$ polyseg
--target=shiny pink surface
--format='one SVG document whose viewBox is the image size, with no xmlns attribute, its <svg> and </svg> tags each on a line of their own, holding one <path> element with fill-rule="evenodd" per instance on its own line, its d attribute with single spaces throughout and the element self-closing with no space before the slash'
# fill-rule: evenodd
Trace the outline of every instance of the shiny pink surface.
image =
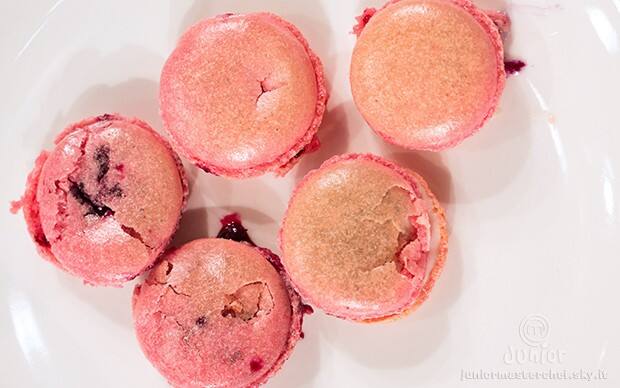
<svg viewBox="0 0 620 388">
<path fill-rule="evenodd" d="M 102 115 L 70 126 L 58 137 L 54 150 L 40 156 L 29 178 L 25 196 L 15 207 L 23 206 L 29 230 L 43 256 L 71 274 L 82 278 L 85 282 L 97 285 L 117 285 L 138 275 L 148 268 L 165 248 L 177 226 L 187 193 L 187 187 L 181 164 L 166 142 L 144 122 L 115 115 Z"/>
<path fill-rule="evenodd" d="M 302 312 L 299 298 L 283 279 L 261 250 L 247 244 L 221 239 L 201 239 L 189 243 L 169 253 L 152 271 L 143 284 L 136 287 L 133 300 L 133 313 L 136 332 L 143 351 L 156 368 L 176 387 L 244 387 L 257 385 L 265 381 L 281 367 L 299 338 Z"/>
<path fill-rule="evenodd" d="M 179 151 L 200 167 L 216 174 L 237 177 L 255 176 L 268 171 L 278 172 L 284 167 L 290 167 L 291 161 L 313 141 L 324 113 L 327 96 L 321 63 L 299 31 L 291 24 L 268 12 L 243 15 L 224 15 L 204 20 L 190 28 L 181 38 L 176 48 L 167 61 L 161 74 L 160 109 L 165 126 L 174 139 Z"/>
<path fill-rule="evenodd" d="M 387 141 L 407 148 L 437 151 L 454 146 L 477 131 L 494 113 L 505 84 L 505 74 L 503 66 L 503 45 L 499 31 L 493 20 L 468 0 L 394 0 L 378 11 L 368 10 L 358 19 L 358 24 L 354 29 L 359 36 L 352 56 L 350 81 L 355 104 L 370 126 Z M 504 16 L 502 27 L 506 29 L 509 23 Z M 494 13 L 494 19 L 501 20 Z"/>
<path fill-rule="evenodd" d="M 332 315 L 353 320 L 374 320 L 395 315 L 405 311 L 414 304 L 423 285 L 429 257 L 432 227 L 429 212 L 434 211 L 432 201 L 427 200 L 427 187 L 421 178 L 384 159 L 371 155 L 349 154 L 328 159 L 320 168 L 309 173 L 297 187 L 290 201 L 280 232 L 282 261 L 293 283 L 304 299 Z"/>
</svg>

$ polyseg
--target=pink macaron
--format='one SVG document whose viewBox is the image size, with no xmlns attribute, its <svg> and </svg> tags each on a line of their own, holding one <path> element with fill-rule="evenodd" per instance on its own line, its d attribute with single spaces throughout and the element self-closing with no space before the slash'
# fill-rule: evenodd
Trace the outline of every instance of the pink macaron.
<svg viewBox="0 0 620 388">
<path fill-rule="evenodd" d="M 306 40 L 294 25 L 275 15 L 268 13 L 253 13 L 242 15 L 225 14 L 204 20 L 191 27 L 181 38 L 177 46 L 166 62 L 161 75 L 160 96 L 160 110 L 165 126 L 180 153 L 204 170 L 219 175 L 240 178 L 255 176 L 271 171 L 281 175 L 288 171 L 304 152 L 310 152 L 318 147 L 317 131 L 322 120 L 328 95 L 321 62 L 310 48 Z"/>
<path fill-rule="evenodd" d="M 350 82 L 355 104 L 371 128 L 388 142 L 410 149 L 437 151 L 452 147 L 477 132 L 495 112 L 505 84 L 504 51 L 500 30 L 505 30 L 509 22 L 507 17 L 497 12 L 484 13 L 469 0 L 392 0 L 379 10 L 368 9 L 358 19 L 359 23 L 353 30 L 359 35 L 351 59 Z"/>
<path fill-rule="evenodd" d="M 282 262 L 292 282 L 304 300 L 332 315 L 349 320 L 371 322 L 398 316 L 413 309 L 426 299 L 443 267 L 447 252 L 447 228 L 443 210 L 426 183 L 420 176 L 391 162 L 376 156 L 365 154 L 350 154 L 331 158 L 318 169 L 311 172 L 300 182 L 293 194 L 280 230 L 280 242 L 282 253 Z"/>
<path fill-rule="evenodd" d="M 146 356 L 173 387 L 253 387 L 265 382 L 280 369 L 301 336 L 301 325 L 304 309 L 299 297 L 276 267 L 277 263 L 270 262 L 272 255 L 266 251 L 247 244 L 218 238 L 195 240 L 165 255 L 163 259 L 150 273 L 145 282 L 134 289 L 133 312 L 136 334 Z"/>
<path fill-rule="evenodd" d="M 28 178 L 26 192 L 21 200 L 12 204 L 15 212 L 22 206 L 29 231 L 43 257 L 70 273 L 93 285 L 118 285 L 139 275 L 151 266 L 168 244 L 177 227 L 185 203 L 188 190 L 183 168 L 178 158 L 167 142 L 143 121 L 108 114 L 81 121 L 66 128 L 56 139 L 52 152 L 42 152 Z"/>
</svg>

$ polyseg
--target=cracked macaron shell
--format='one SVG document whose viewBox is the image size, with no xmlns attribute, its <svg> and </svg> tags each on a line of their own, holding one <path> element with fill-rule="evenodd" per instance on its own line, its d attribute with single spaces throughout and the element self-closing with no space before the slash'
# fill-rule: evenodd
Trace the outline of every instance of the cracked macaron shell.
<svg viewBox="0 0 620 388">
<path fill-rule="evenodd" d="M 325 162 L 320 168 L 309 173 L 297 187 L 290 201 L 280 232 L 282 262 L 292 282 L 304 300 L 335 316 L 356 321 L 376 321 L 399 315 L 424 301 L 441 271 L 447 251 L 447 231 L 443 210 L 421 177 L 386 160 L 372 155 L 351 154 L 335 157 Z"/>
<path fill-rule="evenodd" d="M 371 128 L 388 142 L 411 149 L 438 151 L 454 146 L 475 133 L 495 112 L 505 84 L 504 51 L 500 31 L 494 20 L 501 21 L 501 28 L 507 28 L 508 20 L 504 14 L 502 19 L 497 12 L 484 13 L 468 0 L 394 0 L 378 10 L 366 10 L 353 30 L 359 35 L 352 57 L 350 81 L 355 104 Z"/>
<path fill-rule="evenodd" d="M 143 121 L 107 114 L 81 121 L 66 128 L 56 139 L 54 150 L 40 154 L 28 179 L 25 196 L 15 204 L 14 210 L 22 206 L 29 230 L 42 256 L 64 270 L 94 285 L 118 285 L 135 277 L 149 268 L 167 245 L 177 227 L 186 199 L 188 188 L 181 162 L 164 139 Z"/>
<path fill-rule="evenodd" d="M 219 175 L 241 178 L 259 175 L 269 171 L 282 174 L 289 170 L 303 152 L 310 152 L 320 146 L 316 134 L 322 120 L 328 95 L 321 62 L 310 48 L 307 41 L 296 27 L 278 16 L 268 13 L 254 13 L 242 15 L 226 14 L 203 20 L 190 28 L 181 38 L 162 70 L 160 92 L 160 110 L 165 127 L 171 135 L 178 151 L 204 170 Z"/>
<path fill-rule="evenodd" d="M 258 386 L 277 372 L 290 354 L 301 334 L 302 307 L 299 297 L 270 261 L 263 251 L 247 244 L 221 239 L 198 239 L 168 253 L 151 272 L 143 284 L 136 286 L 133 299 L 133 314 L 136 333 L 146 357 L 174 387 L 235 387 Z"/>
</svg>

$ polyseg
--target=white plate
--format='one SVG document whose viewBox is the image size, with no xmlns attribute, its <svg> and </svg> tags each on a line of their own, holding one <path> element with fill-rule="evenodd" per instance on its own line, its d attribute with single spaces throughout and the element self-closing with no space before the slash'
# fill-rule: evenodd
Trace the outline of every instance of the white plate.
<svg viewBox="0 0 620 388">
<path fill-rule="evenodd" d="M 356 38 L 348 33 L 363 7 L 381 5 L 381 1 L 227 1 L 134 0 L 80 1 L 27 0 L 2 2 L 0 6 L 0 109 L 2 185 L 2 269 L 0 273 L 0 387 L 166 387 L 165 382 L 143 356 L 133 335 L 130 311 L 131 284 L 122 289 L 92 288 L 61 272 L 39 258 L 27 234 L 22 217 L 8 215 L 8 201 L 19 197 L 35 157 L 68 122 L 109 111 L 140 117 L 161 129 L 157 108 L 159 70 L 181 32 L 200 18 L 224 12 L 274 11 L 298 25 L 323 60 L 331 88 L 330 106 L 320 136 L 325 146 L 317 153 L 309 155 L 283 180 L 269 176 L 240 182 L 216 177 L 189 168 L 193 189 L 178 242 L 217 233 L 219 217 L 233 210 L 240 213 L 256 242 L 275 250 L 278 225 L 295 182 L 329 156 L 347 151 L 376 152 L 422 172 L 446 207 L 451 227 L 450 255 L 444 273 L 429 301 L 416 313 L 395 323 L 372 325 L 352 324 L 317 313 L 305 321 L 306 336 L 270 387 L 462 387 L 482 383 L 467 377 L 494 377 L 493 373 L 512 372 L 516 380 L 491 382 L 488 386 L 521 387 L 523 378 L 535 376 L 536 371 L 559 374 L 530 382 L 530 386 L 551 387 L 581 386 L 620 387 L 620 314 L 617 303 L 620 292 L 620 122 L 618 118 L 620 81 L 620 0 L 516 0 L 512 2 L 481 0 L 481 5 L 508 9 L 514 23 L 508 56 L 524 59 L 529 64 L 522 74 L 509 78 L 499 111 L 480 133 L 453 150 L 437 154 L 408 152 L 385 144 L 369 130 L 352 104 L 348 82 L 349 58 Z M 600 375 L 599 369 L 608 377 L 588 382 L 562 379 L 561 371 Z M 512 359 L 513 352 L 529 360 Z"/>
</svg>

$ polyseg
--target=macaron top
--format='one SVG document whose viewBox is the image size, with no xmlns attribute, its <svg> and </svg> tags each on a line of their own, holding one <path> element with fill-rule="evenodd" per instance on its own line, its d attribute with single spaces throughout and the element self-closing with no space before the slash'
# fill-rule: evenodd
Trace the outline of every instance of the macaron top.
<svg viewBox="0 0 620 388">
<path fill-rule="evenodd" d="M 411 149 L 438 150 L 453 146 L 472 134 L 493 114 L 504 86 L 503 45 L 498 29 L 491 19 L 468 0 L 393 0 L 375 13 L 367 15 L 368 22 L 361 30 L 352 57 L 350 82 L 355 103 L 369 125 L 388 141 Z"/>
<path fill-rule="evenodd" d="M 161 74 L 160 109 L 164 123 L 181 152 L 199 166 L 216 174 L 231 176 L 251 176 L 285 165 L 308 145 L 314 137 L 323 115 L 327 94 L 324 83 L 321 63 L 299 31 L 291 24 L 276 15 L 264 13 L 241 15 L 224 15 L 204 20 L 190 28 L 181 38 L 176 48 L 167 61 Z"/>
<path fill-rule="evenodd" d="M 187 186 L 180 162 L 167 143 L 144 122 L 115 115 L 104 115 L 82 121 L 69 127 L 57 138 L 54 150 L 40 157 L 34 174 L 39 178 L 29 181 L 29 189 L 23 203 L 33 236 L 48 258 L 67 271 L 93 284 L 114 285 L 135 277 L 150 266 L 165 247 L 176 229 L 185 201 Z"/>
<path fill-rule="evenodd" d="M 137 335 L 144 353 L 174 387 L 246 387 L 263 382 L 277 370 L 288 355 L 299 336 L 301 311 L 292 307 L 291 293 L 282 277 L 260 250 L 247 244 L 221 239 L 201 239 L 189 243 L 170 253 L 156 266 L 142 285 L 136 287 L 133 300 L 133 313 Z"/>
<path fill-rule="evenodd" d="M 303 298 L 330 314 L 353 320 L 365 320 L 397 314 L 411 305 L 424 280 L 429 248 L 430 234 L 429 216 L 413 177 L 391 162 L 374 156 L 356 154 L 335 157 L 324 163 L 321 168 L 308 174 L 297 187 L 290 201 L 281 230 L 282 261 L 293 283 Z"/>
</svg>

